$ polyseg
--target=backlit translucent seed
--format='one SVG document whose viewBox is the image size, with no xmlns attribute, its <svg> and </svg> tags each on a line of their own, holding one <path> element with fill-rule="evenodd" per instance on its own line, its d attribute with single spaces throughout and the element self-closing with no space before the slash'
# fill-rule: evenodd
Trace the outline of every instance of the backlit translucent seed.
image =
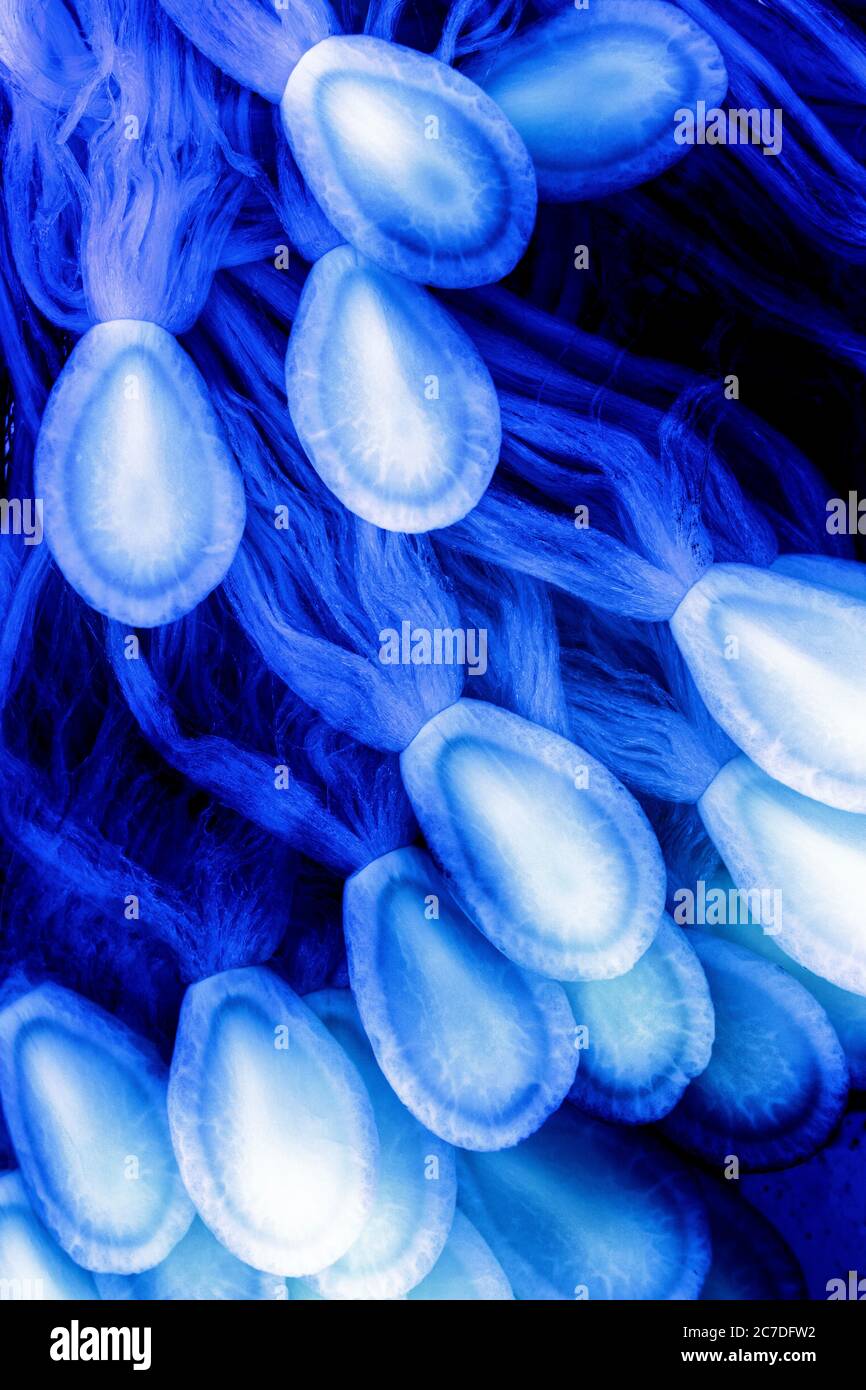
<svg viewBox="0 0 866 1390">
<path fill-rule="evenodd" d="M 77 1265 L 54 1240 L 37 1218 L 31 1206 L 19 1172 L 13 1171 L 0 1175 L 0 1286 L 3 1290 L 3 1298 L 15 1301 L 93 1300 L 99 1297 L 91 1274 Z"/>
<path fill-rule="evenodd" d="M 514 1144 L 538 1127 L 567 1094 L 579 1055 L 574 1044 L 573 1020 L 561 985 L 525 972 L 492 946 L 458 908 L 429 855 L 409 847 L 380 857 L 347 882 L 344 901 L 344 926 L 352 986 L 364 1026 L 383 1072 L 404 1103 L 427 1127 L 454 1144 L 473 1149 L 495 1149 Z"/>
<path fill-rule="evenodd" d="M 697 1296 L 709 1265 L 710 1249 L 704 1208 L 681 1166 L 645 1133 L 608 1126 L 567 1107 L 522 1145 L 494 1154 L 463 1154 L 459 1160 L 460 1204 L 491 1248 L 520 1300 L 692 1299 Z"/>
<path fill-rule="evenodd" d="M 97 1275 L 96 1280 L 101 1296 L 108 1300 L 165 1301 L 258 1301 L 287 1299 L 286 1281 L 277 1276 L 260 1272 L 241 1262 L 216 1240 L 200 1220 L 196 1218 L 187 1234 L 160 1264 L 135 1276 Z"/>
<path fill-rule="evenodd" d="M 403 780 L 423 832 L 463 909 L 496 946 L 522 967 L 559 980 L 606 979 L 626 973 L 649 946 L 661 922 L 665 893 L 665 871 L 659 847 L 643 812 L 629 792 L 594 758 L 567 740 L 504 710 L 477 700 L 460 700 L 429 720 L 401 756 Z"/>
<path fill-rule="evenodd" d="M 670 622 L 673 634 L 707 707 L 724 730 L 766 773 L 805 795 L 844 810 L 866 812 L 866 720 L 862 717 L 866 692 L 866 602 L 774 572 L 737 564 L 712 565 L 685 595 Z"/>
<path fill-rule="evenodd" d="M 0 1014 L 0 1089 L 6 1121 L 30 1200 L 38 1217 L 77 1264 L 98 1272 L 134 1273 L 159 1263 L 184 1235 L 194 1216 L 175 1164 L 167 1123 L 165 1069 L 150 1045 L 87 1000 L 54 985 L 44 985 L 13 1000 Z"/>
<path fill-rule="evenodd" d="M 662 1118 L 676 1104 L 691 1079 L 708 1065 L 713 1042 L 714 1021 L 708 986 L 702 968 L 683 931 L 665 918 L 652 945 L 629 972 L 612 980 L 565 984 L 575 1023 L 586 1030 L 580 1063 L 570 1098 L 588 1113 L 619 1122 L 645 1123 Z"/>
<path fill-rule="evenodd" d="M 43 417 L 35 457 L 35 493 L 43 500 L 45 538 L 64 576 L 89 605 L 119 621 L 142 627 L 158 626 L 186 614 L 222 581 L 233 559 L 244 528 L 245 504 L 241 478 L 224 440 L 202 376 L 172 335 L 152 323 L 123 320 L 97 324 L 77 343 L 53 389 Z"/>
<path fill-rule="evenodd" d="M 700 1295 L 701 1301 L 732 1300 L 798 1300 L 806 1296 L 803 1274 L 796 1257 L 778 1231 L 753 1207 L 734 1191 L 737 1184 L 700 1177 L 699 1190 L 708 1210 L 712 1248 L 712 1263 Z"/>
<path fill-rule="evenodd" d="M 507 1277 L 486 1242 L 458 1208 L 455 1213 L 448 1240 L 437 1262 L 429 1274 L 407 1294 L 398 1297 L 396 1301 L 501 1301 L 514 1300 Z M 310 1280 L 288 1280 L 288 1296 L 293 1301 L 324 1301 L 323 1296 L 315 1291 Z"/>
<path fill-rule="evenodd" d="M 456 1197 L 456 1174 L 453 1150 L 422 1127 L 403 1105 L 383 1075 L 370 1048 L 349 990 L 325 990 L 304 999 L 344 1050 L 360 1073 L 372 1104 L 380 1142 L 380 1165 L 374 1205 L 360 1236 L 343 1257 L 310 1281 L 315 1291 L 329 1299 L 394 1299 L 402 1296 L 427 1276 L 440 1256 L 452 1224 Z"/>
<path fill-rule="evenodd" d="M 739 889 L 763 893 L 763 917 L 772 916 L 773 941 L 800 965 L 847 991 L 866 996 L 866 920 L 862 911 L 866 895 L 866 816 L 835 809 L 805 797 L 767 776 L 748 759 L 739 755 L 721 769 L 697 803 L 701 818 Z"/>
<path fill-rule="evenodd" d="M 491 378 L 473 343 L 451 316 L 422 288 L 373 266 L 346 245 L 324 255 L 308 274 L 285 359 L 288 405 L 296 431 L 319 476 L 349 510 L 383 529 L 419 533 L 456 522 L 474 507 L 486 489 L 498 460 L 501 432 L 499 402 Z"/>
<path fill-rule="evenodd" d="M 533 167 L 524 145 L 500 109 L 469 79 L 428 55 L 366 36 L 329 37 L 308 50 L 294 67 L 281 102 L 282 122 L 298 165 L 324 213 L 347 241 L 381 267 L 413 280 L 445 287 L 466 287 L 499 281 L 523 255 L 535 221 L 536 191 Z"/>
<path fill-rule="evenodd" d="M 524 140 L 535 165 L 540 199 L 555 202 L 592 198 L 631 187 L 657 175 L 688 151 L 675 138 L 678 111 L 695 111 L 699 99 L 710 109 L 722 101 L 728 86 L 723 58 L 713 39 L 674 5 L 656 0 L 593 0 L 585 7 L 566 6 L 557 16 L 538 24 L 471 64 L 468 71 L 500 106 Z"/>
<path fill-rule="evenodd" d="M 185 1184 L 204 1222 L 237 1258 L 267 1273 L 297 1275 L 317 1272 L 341 1257 L 359 1237 L 373 1205 L 376 1179 L 378 1143 L 370 1102 L 359 1074 L 324 1025 L 284 982 L 267 969 L 253 967 L 227 971 L 190 986 L 184 998 L 170 1074 L 169 1109 L 172 1137 Z"/>
<path fill-rule="evenodd" d="M 738 946 L 695 930 L 689 934 L 707 976 L 716 1017 L 716 1032 L 710 1064 L 690 1085 L 678 1106 L 663 1122 L 669 1136 L 721 1169 L 733 1154 L 744 1168 L 772 1168 L 792 1163 L 816 1151 L 825 1142 L 843 1112 L 848 1090 L 848 1074 L 842 1049 L 823 1009 L 805 989 L 783 971 Z"/>
<path fill-rule="evenodd" d="M 708 888 L 708 894 L 718 887 L 724 894 L 724 901 L 738 904 L 734 912 L 725 911 L 717 925 L 707 922 L 705 930 L 750 950 L 783 969 L 806 988 L 824 1009 L 845 1052 L 852 1088 L 866 1089 L 866 996 L 841 988 L 801 965 L 779 945 L 775 930 L 785 923 L 784 901 L 780 895 L 781 921 L 774 924 L 772 910 L 763 922 L 760 894 L 738 891 L 729 875 L 723 871 Z M 742 899 L 746 902 L 746 909 L 740 913 L 739 904 Z M 753 914 L 749 906 L 750 900 L 757 910 Z"/>
<path fill-rule="evenodd" d="M 513 1300 L 513 1295 L 505 1273 L 487 1244 L 465 1216 L 458 1209 L 446 1245 L 431 1273 L 407 1295 L 410 1301 L 500 1301 Z"/>
</svg>

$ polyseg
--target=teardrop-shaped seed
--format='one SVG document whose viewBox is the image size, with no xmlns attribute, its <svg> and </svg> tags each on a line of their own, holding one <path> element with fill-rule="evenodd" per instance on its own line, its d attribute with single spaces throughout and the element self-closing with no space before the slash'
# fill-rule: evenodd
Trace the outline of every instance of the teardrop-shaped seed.
<svg viewBox="0 0 866 1390">
<path fill-rule="evenodd" d="M 862 908 L 866 897 L 866 817 L 824 805 L 794 791 L 769 776 L 747 758 L 739 755 L 722 767 L 697 803 L 700 816 L 739 890 L 756 905 L 763 928 L 769 928 L 776 944 L 802 966 L 847 991 L 866 996 L 866 924 Z"/>
<path fill-rule="evenodd" d="M 184 998 L 170 1074 L 169 1109 L 172 1137 L 184 1181 L 200 1215 L 216 1237 L 240 1260 L 272 1274 L 301 1275 L 318 1272 L 344 1255 L 360 1235 L 373 1204 L 377 1170 L 378 1142 L 371 1106 L 361 1077 L 325 1026 L 285 983 L 266 968 L 249 967 L 225 972 L 192 985 Z"/>
<path fill-rule="evenodd" d="M 0 1175 L 0 1287 L 3 1291 L 3 1298 L 12 1301 L 29 1301 L 92 1300 L 99 1297 L 92 1275 L 76 1264 L 54 1240 L 35 1215 L 19 1172 L 15 1170 Z"/>
<path fill-rule="evenodd" d="M 215 1239 L 203 1222 L 196 1217 L 187 1234 L 160 1264 L 135 1276 L 97 1275 L 96 1281 L 101 1297 L 108 1300 L 163 1301 L 259 1301 L 287 1299 L 286 1281 L 275 1275 L 261 1272 L 240 1261 Z"/>
<path fill-rule="evenodd" d="M 485 491 L 498 461 L 501 432 L 499 402 L 491 378 L 473 343 L 447 311 L 422 288 L 374 266 L 345 245 L 321 257 L 307 278 L 286 356 L 286 383 L 289 408 L 296 431 L 319 476 L 349 510 L 382 529 L 417 533 L 450 525 L 471 511 Z"/>
<path fill-rule="evenodd" d="M 738 946 L 695 930 L 690 936 L 707 976 L 716 1017 L 716 1034 L 709 1066 L 692 1082 L 676 1109 L 663 1121 L 666 1132 L 680 1144 L 721 1168 L 734 1156 L 744 1168 L 760 1169 L 787 1166 L 815 1152 L 827 1139 L 843 1112 L 848 1092 L 848 1076 L 843 1051 L 824 1011 L 805 989 L 783 971 Z"/>
<path fill-rule="evenodd" d="M 699 101 L 709 110 L 723 99 L 728 85 L 723 58 L 713 39 L 675 5 L 656 0 L 593 0 L 585 6 L 568 5 L 556 17 L 539 23 L 471 64 L 468 72 L 495 99 L 524 140 L 535 165 L 540 199 L 558 203 L 602 196 L 650 180 L 686 153 L 699 134 L 695 121 Z"/>
<path fill-rule="evenodd" d="M 673 634 L 709 712 L 740 748 L 770 776 L 809 797 L 843 810 L 866 812 L 866 719 L 862 718 L 866 691 L 866 602 L 774 572 L 740 564 L 712 565 L 688 591 L 670 621 Z"/>
<path fill-rule="evenodd" d="M 696 1298 L 709 1265 L 710 1247 L 705 1213 L 697 1193 L 675 1157 L 642 1132 L 611 1127 L 567 1107 L 522 1145 L 494 1154 L 464 1154 L 459 1161 L 460 1202 L 463 1209 L 491 1247 L 519 1300 L 674 1300 Z"/>
<path fill-rule="evenodd" d="M 0 1014 L 0 1086 L 5 1117 L 30 1199 L 39 1218 L 76 1263 L 97 1272 L 134 1273 L 159 1263 L 186 1233 L 194 1214 L 177 1170 L 166 1118 L 166 1070 L 150 1045 L 87 1000 L 59 986 L 44 985 L 14 999 Z"/>
<path fill-rule="evenodd" d="M 537 1128 L 566 1096 L 577 1065 L 573 1020 L 561 985 L 525 972 L 489 943 L 460 910 L 429 856 L 413 847 L 383 855 L 347 881 L 344 902 L 344 925 L 352 986 L 364 1026 L 380 1066 L 398 1095 L 423 1124 L 453 1144 L 474 1149 L 497 1149 L 516 1143 Z"/>
<path fill-rule="evenodd" d="M 429 1273 L 441 1253 L 451 1227 L 456 1201 L 456 1171 L 453 1150 L 423 1127 L 403 1105 L 380 1070 L 366 1037 L 350 990 L 325 990 L 304 999 L 344 1050 L 361 1075 L 372 1104 L 380 1142 L 379 1175 L 374 1206 L 357 1241 L 340 1260 L 309 1280 L 316 1292 L 329 1299 L 391 1299 L 403 1296 Z"/>
<path fill-rule="evenodd" d="M 35 489 L 43 504 L 45 538 L 65 578 L 89 605 L 112 618 L 138 627 L 158 627 L 187 613 L 221 582 L 232 562 L 244 528 L 245 502 L 241 478 L 226 444 L 202 376 L 172 335 L 152 323 L 119 319 L 92 327 L 76 345 L 50 395 L 39 433 L 35 461 Z"/>
<path fill-rule="evenodd" d="M 502 1301 L 513 1300 L 513 1295 L 505 1273 L 487 1244 L 461 1211 L 457 1210 L 448 1240 L 440 1257 L 430 1274 L 408 1294 L 409 1301 Z"/>
<path fill-rule="evenodd" d="M 684 932 L 665 917 L 654 942 L 629 972 L 612 980 L 567 983 L 565 987 L 581 1043 L 580 1063 L 570 1098 L 588 1113 L 620 1123 L 647 1123 L 659 1119 L 673 1108 L 693 1077 L 700 1074 L 709 1063 L 714 1034 L 714 1019 L 709 990 L 702 968 Z"/>
<path fill-rule="evenodd" d="M 852 1089 L 866 1089 L 866 996 L 842 988 L 803 966 L 778 944 L 777 931 L 783 928 L 786 918 L 782 894 L 778 900 L 781 909 L 781 920 L 775 924 L 772 907 L 764 922 L 760 892 L 738 890 L 728 872 L 723 870 L 706 885 L 707 896 L 720 888 L 727 908 L 718 922 L 708 921 L 702 928 L 711 934 L 726 939 L 751 951 L 783 969 L 807 989 L 825 1011 L 845 1052 Z M 763 901 L 764 909 L 769 902 L 765 894 Z"/>
<path fill-rule="evenodd" d="M 536 189 L 532 164 L 522 141 L 496 104 L 465 76 L 428 55 L 370 37 L 353 35 L 327 38 L 308 50 L 292 70 L 280 105 L 283 124 L 298 165 L 324 213 L 350 244 L 383 268 L 413 280 L 444 287 L 465 287 L 495 282 L 510 272 L 525 250 L 535 221 Z"/>
<path fill-rule="evenodd" d="M 494 945 L 525 968 L 559 980 L 607 979 L 627 972 L 648 947 L 658 930 L 664 905 L 665 872 L 660 849 L 642 809 L 624 786 L 590 755 L 562 737 L 492 705 L 477 700 L 460 700 L 429 720 L 401 756 L 402 776 L 417 818 L 457 900 Z"/>
</svg>

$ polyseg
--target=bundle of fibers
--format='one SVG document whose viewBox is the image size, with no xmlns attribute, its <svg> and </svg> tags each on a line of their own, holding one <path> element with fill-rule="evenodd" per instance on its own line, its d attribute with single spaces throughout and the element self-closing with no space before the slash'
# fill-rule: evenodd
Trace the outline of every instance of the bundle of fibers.
<svg viewBox="0 0 866 1390">
<path fill-rule="evenodd" d="M 785 1242 L 742 1207 L 731 1217 L 692 1165 L 785 1168 L 827 1144 L 861 1057 L 859 956 L 843 896 L 817 938 L 813 843 L 832 843 L 846 883 L 858 864 L 862 774 L 856 719 L 864 612 L 848 541 L 825 532 L 821 476 L 778 426 L 719 395 L 671 336 L 649 359 L 623 350 L 632 311 L 626 290 L 609 285 L 610 320 L 578 333 L 532 274 L 551 242 L 543 227 L 506 289 L 498 286 L 528 244 L 545 140 L 561 138 L 563 111 L 520 130 L 546 28 L 583 21 L 461 2 L 428 26 L 386 3 L 363 15 L 317 7 L 171 7 L 203 58 L 153 6 L 48 9 L 34 28 L 15 4 L 0 25 L 9 118 L 0 333 L 11 370 L 5 402 L 9 488 L 45 490 L 48 553 L 15 540 L 2 551 L 4 630 L 0 648 L 5 910 L 14 922 L 4 946 L 2 1094 L 11 1166 L 0 1205 L 28 1234 L 28 1259 L 62 1296 L 259 1298 L 677 1298 L 757 1287 L 791 1298 L 801 1287 Z M 724 151 L 708 182 L 782 223 L 799 220 L 832 257 L 858 259 L 861 174 L 850 152 L 859 44 L 828 9 L 810 36 L 785 5 L 746 38 L 741 7 L 651 5 L 645 9 L 670 51 L 698 53 L 699 83 L 682 100 L 735 98 L 790 101 L 794 130 L 777 167 L 756 149 Z M 671 920 L 683 862 L 750 884 L 755 854 L 798 906 L 772 951 Z M 622 192 L 598 182 L 604 218 L 664 187 L 669 228 L 708 161 L 693 151 L 665 171 L 635 109 L 614 100 L 599 152 Z M 367 145 L 379 119 L 400 139 L 404 114 L 380 105 L 389 82 L 460 126 L 464 168 L 434 126 L 407 158 L 442 178 L 419 193 Z M 499 236 L 489 233 L 492 197 L 463 235 L 429 198 L 506 159 Z M 834 312 L 802 336 L 818 382 L 832 353 L 857 360 L 857 328 L 841 295 Z M 412 522 L 377 464 L 404 445 L 422 462 L 410 484 L 431 483 Z M 604 0 L 593 23 L 603 62 L 634 39 L 634 5 Z M 85 1129 L 72 1124 L 50 1076 L 101 1096 Z M 738 242 L 740 303 L 756 301 L 766 250 Z M 326 94 L 342 81 L 372 116 L 355 130 Z M 336 435 L 345 377 L 368 413 Z M 707 286 L 725 269 L 698 221 Z M 797 311 L 781 293 L 763 309 L 786 332 Z M 137 1124 L 147 1178 L 122 1171 Z M 561 60 L 583 63 L 586 31 L 574 28 Z M 718 650 L 718 634 L 740 641 L 734 662 Z M 379 352 L 378 403 L 364 358 Z M 409 390 L 427 355 L 424 402 Z M 492 77 L 511 69 L 501 105 Z M 264 106 L 282 98 L 281 131 Z"/>
<path fill-rule="evenodd" d="M 235 551 L 243 528 L 244 502 L 239 472 L 219 433 L 205 385 L 173 335 L 195 321 L 241 201 L 244 162 L 230 143 L 247 125 L 246 99 L 226 93 L 227 134 L 210 111 L 220 94 L 213 75 L 191 50 L 180 47 L 162 11 L 152 6 L 119 7 L 117 15 L 98 6 L 84 15 L 90 32 L 78 34 L 84 53 L 98 69 L 76 99 L 73 82 L 61 106 L 49 104 L 29 76 L 34 36 L 15 9 L 7 16 L 3 60 L 10 72 L 11 120 L 5 144 L 5 191 L 11 255 L 18 275 L 37 307 L 57 325 L 83 333 L 58 377 L 44 411 L 36 446 L 34 484 L 45 504 L 48 545 L 67 580 L 97 610 L 145 627 L 165 622 L 189 610 L 220 581 Z M 139 440 L 136 457 L 127 449 L 127 467 L 118 469 L 119 441 Z"/>
</svg>

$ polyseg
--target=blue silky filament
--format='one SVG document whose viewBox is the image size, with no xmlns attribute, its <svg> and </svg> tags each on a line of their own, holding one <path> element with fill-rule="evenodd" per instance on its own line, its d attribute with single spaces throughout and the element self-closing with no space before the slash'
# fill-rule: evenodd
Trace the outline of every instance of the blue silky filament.
<svg viewBox="0 0 866 1390">
<path fill-rule="evenodd" d="M 293 158 L 287 143 L 280 132 L 276 154 L 280 200 L 280 216 L 290 241 L 304 259 L 312 264 L 330 251 L 343 244 L 344 239 L 328 220 L 309 190 Z"/>
<path fill-rule="evenodd" d="M 866 808 L 866 727 L 861 716 L 866 665 L 866 603 L 847 594 L 771 570 L 777 542 L 718 461 L 716 482 L 726 510 L 728 536 L 719 541 L 706 526 L 696 504 L 701 482 L 698 441 L 686 433 L 680 411 L 672 411 L 663 424 L 665 447 L 659 460 L 634 440 L 620 440 L 620 451 L 595 428 L 583 446 L 618 499 L 626 521 L 611 519 L 613 530 L 626 528 L 629 543 L 594 526 L 573 531 L 574 566 L 560 565 L 545 524 L 537 524 L 529 508 L 513 503 L 504 513 L 514 530 L 499 522 L 495 538 L 508 563 L 555 583 L 578 597 L 607 610 L 644 621 L 668 619 L 676 643 L 707 709 L 727 736 L 776 779 L 828 805 L 857 812 Z M 458 544 L 490 554 L 477 512 L 489 517 L 494 509 L 486 504 L 461 524 Z M 714 552 L 725 548 L 750 559 L 713 563 Z M 527 476 L 549 486 L 539 458 Z M 564 449 L 562 438 L 540 436 L 540 447 Z"/>
<path fill-rule="evenodd" d="M 186 1233 L 195 1214 L 175 1164 L 166 1117 L 166 1072 L 151 1046 L 94 1005 L 57 985 L 44 985 L 12 1000 L 0 1013 L 0 1086 L 6 1120 L 33 1210 L 59 1244 L 81 1267 L 103 1273 L 133 1274 L 159 1263 Z"/>
<path fill-rule="evenodd" d="M 4 1298 L 19 1301 L 93 1300 L 99 1297 L 92 1275 L 77 1264 L 54 1240 L 35 1215 L 20 1174 L 17 1170 L 0 1175 L 0 1285 L 4 1290 Z"/>
<path fill-rule="evenodd" d="M 17 14 L 2 42 L 14 92 L 10 138 L 6 147 L 7 212 L 15 267 L 41 311 L 65 329 L 83 333 L 56 380 L 37 440 L 34 471 L 48 546 L 69 583 L 93 608 L 129 626 L 154 627 L 173 621 L 192 610 L 226 576 L 244 528 L 245 506 L 241 480 L 209 398 L 208 385 L 173 336 L 190 328 L 204 302 L 245 194 L 240 171 L 252 172 L 250 162 L 230 149 L 246 130 L 246 98 L 222 92 L 226 133 L 218 129 L 208 107 L 217 96 L 217 75 L 191 51 L 177 52 L 178 35 L 157 4 L 91 6 L 72 19 L 61 2 L 50 0 L 41 19 L 61 50 L 50 55 L 62 78 L 56 101 L 48 101 L 29 75 L 36 46 Z"/>
<path fill-rule="evenodd" d="M 343 1256 L 360 1236 L 374 1204 L 379 1142 L 368 1095 L 358 1072 L 323 1024 L 286 984 L 266 968 L 248 967 L 227 971 L 192 985 L 184 998 L 171 1068 L 168 1101 L 172 1138 L 185 1185 L 206 1226 L 239 1260 L 271 1274 L 298 1276 L 317 1273 Z"/>
<path fill-rule="evenodd" d="M 344 924 L 351 983 L 363 1024 L 383 1073 L 406 1106 L 432 1131 L 460 1147 L 489 1151 L 515 1144 L 537 1128 L 563 1100 L 572 1082 L 578 1058 L 571 1014 L 561 986 L 524 972 L 490 944 L 460 910 L 428 855 L 409 847 L 380 857 L 347 881 L 344 898 Z"/>
<path fill-rule="evenodd" d="M 607 195 L 651 179 L 687 153 L 688 146 L 675 141 L 676 117 L 681 110 L 694 113 L 699 100 L 709 109 L 723 101 L 728 82 L 724 61 L 715 41 L 678 7 L 660 0 L 594 0 L 586 7 L 567 6 L 553 18 L 541 21 L 508 44 L 470 64 L 469 73 L 495 99 L 524 140 L 534 163 L 542 201 L 567 202 Z"/>
<path fill-rule="evenodd" d="M 454 1217 L 456 1194 L 456 1171 L 453 1150 L 422 1127 L 403 1105 L 378 1068 L 349 990 L 327 990 L 306 996 L 304 1002 L 326 1026 L 360 1073 L 371 1101 L 380 1143 L 380 1158 L 374 1206 L 359 1237 L 342 1258 L 309 1281 L 315 1292 L 328 1299 L 399 1299 L 430 1273 L 445 1248 Z"/>
<path fill-rule="evenodd" d="M 445 1247 L 432 1271 L 408 1295 L 409 1301 L 513 1301 L 513 1294 L 506 1275 L 487 1244 L 463 1213 L 458 1209 Z"/>
<path fill-rule="evenodd" d="M 305 50 L 339 27 L 328 0 L 291 0 L 291 4 L 260 4 L 253 0 L 223 0 L 219 7 L 198 4 L 198 0 L 162 0 L 163 7 L 175 23 L 210 60 L 232 76 L 238 83 L 259 93 L 271 102 L 279 102 L 291 69 Z"/>
<path fill-rule="evenodd" d="M 843 593 L 805 583 L 787 575 L 736 564 L 712 565 L 685 594 L 671 620 L 671 629 L 707 708 L 728 735 L 771 777 L 805 795 L 844 811 L 866 812 L 866 723 L 862 716 L 866 679 L 866 604 Z"/>
<path fill-rule="evenodd" d="M 108 1300 L 163 1301 L 210 1301 L 215 1300 L 248 1301 L 286 1300 L 286 1282 L 277 1276 L 261 1272 L 240 1261 L 215 1238 L 197 1217 L 185 1236 L 160 1264 L 135 1276 L 96 1275 L 96 1283 L 102 1298 Z"/>
<path fill-rule="evenodd" d="M 49 398 L 38 439 L 35 462 L 35 491 L 43 499 L 46 542 L 66 579 L 90 605 L 118 622 L 149 628 L 173 621 L 194 608 L 223 579 L 232 562 L 244 529 L 245 505 L 241 477 L 226 444 L 203 378 L 173 336 L 153 323 L 117 320 L 93 326 L 76 345 Z"/>
<path fill-rule="evenodd" d="M 462 907 L 495 946 L 524 968 L 558 980 L 608 979 L 627 972 L 651 944 L 661 921 L 665 891 L 665 871 L 658 844 L 638 803 L 600 763 L 564 738 L 485 702 L 461 699 L 428 721 L 400 757 L 404 784 L 424 834 Z"/>
<path fill-rule="evenodd" d="M 836 1024 L 855 1073 L 862 1075 L 866 1020 L 866 940 L 858 904 L 866 888 L 866 818 L 805 797 L 767 775 L 720 733 L 689 683 L 676 682 L 684 713 L 651 680 L 628 671 L 614 684 L 612 667 L 600 681 L 598 661 L 583 668 L 571 687 L 575 736 L 592 750 L 605 752 L 617 774 L 637 791 L 669 802 L 695 804 L 701 825 L 732 876 L 736 901 L 749 905 L 743 923 L 726 926 L 740 943 L 785 967 L 816 996 Z M 691 920 L 678 914 L 685 900 L 675 895 L 675 920 Z"/>
<path fill-rule="evenodd" d="M 600 1118 L 622 1123 L 647 1123 L 664 1117 L 677 1103 L 691 1080 L 709 1065 L 714 1036 L 714 1014 L 706 978 L 686 935 L 666 917 L 650 947 L 630 971 L 613 980 L 567 983 L 565 988 L 577 1026 L 587 1031 L 570 1097 L 580 1108 Z"/>
<path fill-rule="evenodd" d="M 665 1133 L 721 1170 L 733 1155 L 744 1168 L 759 1169 L 786 1166 L 807 1156 L 824 1144 L 843 1113 L 848 1091 L 848 1073 L 842 1048 L 823 1009 L 802 986 L 781 970 L 740 947 L 694 930 L 690 938 L 708 978 L 717 1023 L 710 1065 L 690 1085 L 676 1109 L 662 1122 Z"/>
<path fill-rule="evenodd" d="M 754 353 L 738 314 L 751 297 L 761 333 L 793 332 L 817 395 L 831 380 L 822 354 L 861 370 L 866 352 L 847 299 L 866 240 L 858 98 L 866 63 L 854 29 L 830 6 L 733 0 L 594 0 L 539 23 L 507 2 L 447 4 L 435 58 L 390 40 L 434 46 L 439 18 L 389 0 L 332 14 L 324 0 L 166 0 L 194 43 L 236 80 L 224 80 L 151 2 L 14 0 L 0 16 L 5 203 L 0 210 L 0 338 L 12 385 L 2 387 L 8 497 L 44 496 L 46 548 L 0 539 L 0 793 L 6 933 L 0 953 L 0 1087 L 21 1172 L 0 1178 L 0 1276 L 44 1281 L 50 1296 L 225 1299 L 798 1298 L 803 1284 L 785 1242 L 719 1183 L 688 1182 L 675 1156 L 636 1125 L 658 1122 L 698 1163 L 791 1164 L 780 1223 L 814 1278 L 821 1268 L 806 1237 L 834 1228 L 833 1258 L 856 1243 L 861 1162 L 839 1165 L 831 1127 L 866 1070 L 866 740 L 861 729 L 866 585 L 850 539 L 824 533 L 827 480 L 749 411 Z M 725 100 L 785 110 L 785 150 L 702 151 L 676 168 L 678 113 Z M 720 877 L 721 853 L 743 898 L 762 887 L 782 900 L 769 923 L 732 923 L 715 938 L 675 929 L 662 914 L 666 886 Z M 382 641 L 406 623 L 424 633 L 485 634 L 485 667 L 382 659 Z M 138 1021 L 168 1054 L 184 986 L 167 1121 L 165 1071 L 148 1045 L 77 996 L 4 985 L 17 961 L 33 978 L 56 977 Z M 806 286 L 773 275 L 798 257 L 805 233 L 818 267 Z M 732 343 L 744 401 L 717 406 Z M 542 201 L 587 200 L 577 213 L 546 208 L 533 237 L 536 178 Z M 571 275 L 571 226 L 592 253 L 587 275 Z M 799 401 L 783 412 L 770 387 L 767 412 L 798 435 Z M 696 361 L 679 356 L 693 324 L 706 334 Z M 135 892 L 142 918 L 117 923 L 125 893 Z M 862 1144 L 863 1117 L 848 1117 L 843 1143 Z M 128 651 L 130 626 L 158 628 Z M 443 301 L 422 286 L 472 290 Z M 670 305 L 670 336 L 652 341 Z"/>
<path fill-rule="evenodd" d="M 778 891 L 781 910 L 773 924 L 773 941 L 799 964 L 844 990 L 866 996 L 866 938 L 862 910 L 866 885 L 866 817 L 816 802 L 774 780 L 744 756 L 737 756 L 720 769 L 697 803 L 701 818 L 738 887 Z"/>
<path fill-rule="evenodd" d="M 495 1154 L 464 1154 L 459 1163 L 460 1204 L 493 1251 L 519 1300 L 695 1299 L 710 1264 L 710 1246 L 704 1206 L 674 1156 L 640 1133 L 608 1126 L 566 1108 L 521 1146 Z"/>
<path fill-rule="evenodd" d="M 372 265 L 346 245 L 323 255 L 308 276 L 292 331 L 286 359 L 286 384 L 289 408 L 296 431 L 319 476 L 348 509 L 373 524 L 391 531 L 420 532 L 453 524 L 473 508 L 484 493 L 498 461 L 501 435 L 499 404 L 490 375 L 474 345 L 452 317 L 423 289 Z"/>
<path fill-rule="evenodd" d="M 454 288 L 492 283 L 511 271 L 524 252 L 535 221 L 536 189 L 532 165 L 523 143 L 498 106 L 465 77 L 430 56 L 367 36 L 328 37 L 306 51 L 290 74 L 281 103 L 281 117 L 296 160 L 310 188 L 329 220 L 357 250 L 384 269 L 423 283 Z"/>
</svg>

